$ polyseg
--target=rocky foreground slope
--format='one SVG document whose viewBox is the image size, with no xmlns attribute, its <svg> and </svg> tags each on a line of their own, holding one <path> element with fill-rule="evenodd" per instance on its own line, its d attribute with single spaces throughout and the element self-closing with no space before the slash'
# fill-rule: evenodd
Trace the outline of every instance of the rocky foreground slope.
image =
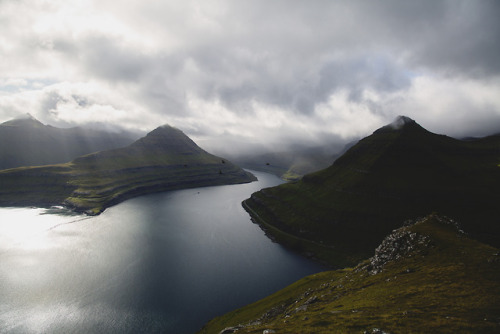
<svg viewBox="0 0 500 334">
<path fill-rule="evenodd" d="M 234 333 L 500 333 L 500 250 L 469 238 L 452 219 L 434 214 L 406 224 L 390 233 L 377 248 L 373 256 L 352 268 L 320 273 L 307 277 L 284 289 L 264 299 L 215 319 L 208 323 L 199 333 Z"/>
<path fill-rule="evenodd" d="M 181 131 L 170 126 L 161 126 L 127 147 L 99 152 L 80 157 L 68 163 L 41 167 L 24 167 L 0 171 L 0 206 L 42 206 L 63 205 L 88 214 L 99 214 L 106 208 L 133 197 L 154 192 L 186 188 L 251 182 L 257 179 L 253 175 L 224 159 L 210 154 L 199 147 Z"/>
</svg>

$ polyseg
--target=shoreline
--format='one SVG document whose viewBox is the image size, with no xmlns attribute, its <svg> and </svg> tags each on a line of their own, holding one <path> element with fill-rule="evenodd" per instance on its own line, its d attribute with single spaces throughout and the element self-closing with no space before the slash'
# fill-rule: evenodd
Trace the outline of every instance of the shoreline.
<svg viewBox="0 0 500 334">
<path fill-rule="evenodd" d="M 322 244 L 313 240 L 302 238 L 286 232 L 267 222 L 253 209 L 252 209 L 248 203 L 248 198 L 241 203 L 245 211 L 250 215 L 251 221 L 259 226 L 264 232 L 266 236 L 274 242 L 279 244 L 302 256 L 312 260 L 326 267 L 327 270 L 333 270 L 348 267 L 359 262 L 357 258 L 349 260 L 341 251 L 337 250 L 335 246 Z"/>
<path fill-rule="evenodd" d="M 4 200 L 0 202 L 0 207 L 5 207 L 22 208 L 33 207 L 47 209 L 54 207 L 59 206 L 76 213 L 84 214 L 88 216 L 98 216 L 108 208 L 116 205 L 133 198 L 145 195 L 164 192 L 168 191 L 224 185 L 243 184 L 257 181 L 257 178 L 250 172 L 246 172 L 247 180 L 231 180 L 231 182 L 221 182 L 223 179 L 206 179 L 181 183 L 170 181 L 160 182 L 150 185 L 138 186 L 127 190 L 121 193 L 113 193 L 106 199 L 101 200 L 95 197 L 93 202 L 91 197 L 88 203 L 78 202 L 79 198 L 71 199 L 74 197 L 66 196 L 63 200 L 59 196 L 58 200 L 48 200 L 45 198 L 50 197 L 50 192 L 39 192 L 38 197 L 43 199 L 34 199 Z"/>
</svg>

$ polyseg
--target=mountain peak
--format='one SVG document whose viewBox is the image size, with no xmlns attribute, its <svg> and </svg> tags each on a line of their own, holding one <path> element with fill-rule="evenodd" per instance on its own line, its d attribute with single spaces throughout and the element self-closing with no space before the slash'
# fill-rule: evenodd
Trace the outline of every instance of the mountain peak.
<svg viewBox="0 0 500 334">
<path fill-rule="evenodd" d="M 409 117 L 401 115 L 397 117 L 396 116 L 395 120 L 387 125 L 380 128 L 373 133 L 381 133 L 394 132 L 401 131 L 409 129 L 420 129 L 425 130 L 418 123 Z"/>
<path fill-rule="evenodd" d="M 167 150 L 170 152 L 174 152 L 186 154 L 205 152 L 182 131 L 172 126 L 166 124 L 157 128 L 150 132 L 144 137 L 132 144 L 132 146 L 145 148 L 146 147 Z"/>
<path fill-rule="evenodd" d="M 396 117 L 396 119 L 391 123 L 388 125 L 390 126 L 397 130 L 401 129 L 407 125 L 411 124 L 416 123 L 414 120 L 406 116 L 402 115 Z"/>
<path fill-rule="evenodd" d="M 167 124 L 160 126 L 150 132 L 144 137 L 142 141 L 149 141 L 147 142 L 154 141 L 154 142 L 161 141 L 166 141 L 174 139 L 181 139 L 188 138 L 182 131 L 172 126 Z"/>
<path fill-rule="evenodd" d="M 32 127 L 37 128 L 44 127 L 45 125 L 39 121 L 33 116 L 29 113 L 26 113 L 26 114 L 5 122 L 0 125 L 11 126 Z"/>
<path fill-rule="evenodd" d="M 37 120 L 34 116 L 29 113 L 27 113 L 20 119 L 28 119 L 37 121 Z"/>
</svg>

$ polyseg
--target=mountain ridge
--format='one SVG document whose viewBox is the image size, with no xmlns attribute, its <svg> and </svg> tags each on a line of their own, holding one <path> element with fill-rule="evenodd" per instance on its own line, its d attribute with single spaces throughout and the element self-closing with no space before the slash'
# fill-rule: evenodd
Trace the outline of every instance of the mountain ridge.
<svg viewBox="0 0 500 334">
<path fill-rule="evenodd" d="M 427 131 L 422 127 L 414 120 L 409 117 L 402 115 L 396 117 L 394 121 L 374 131 L 374 133 L 388 132 L 393 131 L 408 131 L 408 129 L 414 129 L 412 130 L 423 131 L 421 130 Z"/>
<path fill-rule="evenodd" d="M 124 132 L 118 133 L 78 127 L 70 128 L 59 128 L 43 124 L 31 115 L 26 115 L 0 124 L 0 170 L 25 166 L 40 166 L 68 162 L 84 154 L 121 147 L 131 144 L 134 140 L 132 134 Z"/>
<path fill-rule="evenodd" d="M 256 180 L 253 175 L 224 159 L 210 154 L 200 148 L 180 130 L 169 126 L 157 128 L 144 137 L 126 147 L 92 153 L 75 159 L 69 163 L 37 167 L 22 167 L 0 171 L 0 206 L 22 206 L 35 205 L 46 206 L 62 204 L 76 211 L 93 215 L 98 214 L 109 207 L 130 198 L 153 192 L 213 185 L 244 183 Z"/>
<path fill-rule="evenodd" d="M 33 116 L 31 114 L 27 113 L 21 117 L 15 118 L 11 120 L 1 123 L 0 126 L 4 126 L 23 127 L 34 127 L 32 128 L 44 127 L 45 125 L 38 120 Z"/>
</svg>

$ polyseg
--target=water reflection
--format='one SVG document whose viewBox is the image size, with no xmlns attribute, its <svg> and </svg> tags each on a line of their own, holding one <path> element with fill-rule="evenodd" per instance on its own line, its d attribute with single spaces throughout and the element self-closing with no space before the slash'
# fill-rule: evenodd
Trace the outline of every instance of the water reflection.
<svg viewBox="0 0 500 334">
<path fill-rule="evenodd" d="M 87 219 L 87 217 L 74 214 L 65 209 L 57 209 L 57 215 L 46 215 L 55 212 L 55 209 L 27 208 L 0 208 L 0 252 L 8 251 L 10 248 L 30 250 L 42 249 L 52 247 L 47 236 L 47 232 L 61 224 L 73 223 L 83 219 Z"/>
</svg>

